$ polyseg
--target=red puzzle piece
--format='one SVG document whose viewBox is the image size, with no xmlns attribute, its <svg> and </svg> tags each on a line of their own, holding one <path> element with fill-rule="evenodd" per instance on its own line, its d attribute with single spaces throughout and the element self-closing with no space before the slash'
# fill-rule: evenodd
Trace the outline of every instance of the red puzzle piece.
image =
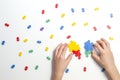
<svg viewBox="0 0 120 80">
<path fill-rule="evenodd" d="M 76 57 L 78 57 L 79 60 L 81 57 L 81 55 L 80 50 L 76 51 L 73 50 L 72 53 L 73 51 L 73 55 L 74 53 Z"/>
</svg>

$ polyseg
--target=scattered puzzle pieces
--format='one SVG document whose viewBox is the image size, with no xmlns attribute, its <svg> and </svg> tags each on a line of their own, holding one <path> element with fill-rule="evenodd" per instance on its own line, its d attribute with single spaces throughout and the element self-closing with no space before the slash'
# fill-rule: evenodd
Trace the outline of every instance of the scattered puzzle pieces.
<svg viewBox="0 0 120 80">
<path fill-rule="evenodd" d="M 26 38 L 22 41 L 25 43 L 29 42 L 28 41 L 28 39 Z"/>
<path fill-rule="evenodd" d="M 73 27 L 76 26 L 76 22 L 73 22 L 72 25 Z"/>
<path fill-rule="evenodd" d="M 99 8 L 97 7 L 93 9 L 95 10 L 93 11 L 99 11 Z"/>
<path fill-rule="evenodd" d="M 85 67 L 84 66 L 83 71 L 86 72 L 87 68 Z"/>
<path fill-rule="evenodd" d="M 41 26 L 40 31 L 43 31 L 44 29 L 44 27 L 42 27 Z"/>
<path fill-rule="evenodd" d="M 51 59 L 48 55 L 46 58 L 47 60 L 51 60 Z"/>
<path fill-rule="evenodd" d="M 22 18 L 24 20 L 26 20 L 27 16 L 24 15 Z"/>
<path fill-rule="evenodd" d="M 68 73 L 69 71 L 68 67 L 65 71 L 65 73 Z"/>
<path fill-rule="evenodd" d="M 49 47 L 45 47 L 45 48 L 46 53 L 49 49 Z"/>
<path fill-rule="evenodd" d="M 49 23 L 50 21 L 50 19 L 48 19 L 47 18 L 46 23 Z"/>
<path fill-rule="evenodd" d="M 85 9 L 83 8 L 81 9 L 84 14 L 85 10 Z"/>
<path fill-rule="evenodd" d="M 20 38 L 18 37 L 16 37 L 16 41 L 19 42 L 20 40 Z"/>
<path fill-rule="evenodd" d="M 20 56 L 20 58 L 23 54 L 23 52 L 19 52 L 18 56 Z"/>
<path fill-rule="evenodd" d="M 58 4 L 55 4 L 55 8 L 58 8 Z"/>
<path fill-rule="evenodd" d="M 43 42 L 39 40 L 38 39 L 37 44 L 41 44 Z"/>
<path fill-rule="evenodd" d="M 93 30 L 96 31 L 97 31 L 97 29 L 94 25 Z"/>
<path fill-rule="evenodd" d="M 1 43 L 1 45 L 5 45 L 5 42 L 4 39 Z"/>
<path fill-rule="evenodd" d="M 75 12 L 74 8 L 71 8 L 71 12 L 74 13 Z"/>
<path fill-rule="evenodd" d="M 62 25 L 60 28 L 60 30 L 63 30 L 64 26 Z"/>
<path fill-rule="evenodd" d="M 8 27 L 11 26 L 7 23 L 3 24 L 6 26 L 4 27 Z"/>
<path fill-rule="evenodd" d="M 11 69 L 14 69 L 15 67 L 14 63 L 12 66 L 11 64 Z"/>
<path fill-rule="evenodd" d="M 52 33 L 50 36 L 50 39 L 53 39 L 54 37 L 54 35 Z"/>
<path fill-rule="evenodd" d="M 71 35 L 69 35 L 65 38 L 70 39 L 71 37 Z"/>
<path fill-rule="evenodd" d="M 68 43 L 69 51 L 71 52 L 79 59 L 81 58 L 80 47 L 81 46 L 74 41 L 70 41 L 69 45 Z M 69 12 L 68 14 L 66 9 L 65 13 L 60 14 L 62 13 L 60 13 L 59 18 L 61 14 L 61 18 L 67 17 L 66 18 L 66 20 L 65 21 L 67 21 L 68 23 L 70 25 L 68 25 L 66 25 L 66 22 L 65 23 L 65 24 L 63 23 L 62 23 L 63 25 L 59 24 L 61 25 L 59 26 L 58 27 L 59 30 L 63 30 L 64 28 L 67 29 L 66 27 L 69 26 L 76 26 L 77 23 L 75 22 L 69 23 L 69 22 L 67 18 L 69 17 Z M 93 49 L 93 43 L 89 40 L 84 43 L 85 53 L 86 57 L 88 57 L 91 53 L 91 52 Z M 34 27 L 30 25 L 26 26 L 28 28 L 26 29 L 31 29 L 31 27 L 33 28 L 38 27 L 39 29 L 37 30 L 42 32 L 40 33 L 44 36 L 44 32 L 43 35 L 42 33 L 45 27 L 46 31 L 47 29 L 47 25 L 46 27 L 45 24 L 40 23 L 40 25 L 36 26 L 34 25 L 36 27 Z M 40 20 L 44 20 L 44 21 L 46 24 L 54 20 L 52 20 L 53 18 L 51 17 L 52 15 L 50 16 L 48 16 L 52 19 L 51 20 L 49 18 L 45 19 L 45 20 L 40 17 L 39 16 L 37 17 L 42 19 Z M 10 27 L 12 29 L 13 26 L 15 26 L 14 24 L 4 23 L 3 22 L 3 26 L 7 28 L 8 27 Z M 42 18 L 46 18 L 46 16 L 44 14 L 47 12 L 49 12 L 49 11 L 42 9 L 44 10 L 40 10 L 40 14 L 43 16 L 44 15 L 44 17 Z M 44 44 L 44 40 L 42 38 L 40 41 L 39 39 L 37 40 L 36 38 L 34 43 L 39 44 L 43 43 L 42 42 L 41 40 L 43 40 L 43 42 Z M 59 6 L 57 2 L 56 4 L 53 5 L 54 10 L 56 10 L 57 12 L 60 8 L 58 9 Z M 19 43 L 21 42 L 19 42 L 22 37 L 17 37 L 15 35 L 14 39 L 16 39 L 18 45 Z M 79 11 L 84 14 L 85 11 L 88 11 L 86 7 L 86 9 L 84 8 L 80 8 L 78 9 L 82 11 Z M 92 26 L 87 22 L 82 23 L 82 25 L 86 27 L 88 26 Z M 75 14 L 75 11 L 77 14 L 77 9 L 71 8 L 71 12 Z M 26 14 L 25 16 L 24 14 L 21 18 L 20 16 L 21 20 L 26 20 L 27 18 Z M 17 55 L 18 56 L 20 57 L 23 56 L 23 52 L 18 52 Z M 12 65 L 7 68 L 9 68 L 13 69 L 17 66 L 14 64 L 12 64 Z M 113 18 L 113 13 L 109 13 L 107 16 L 110 18 Z M 51 57 L 49 56 L 45 56 L 47 57 L 43 58 L 49 61 L 51 60 Z M 98 12 L 99 10 L 99 8 L 97 7 L 95 8 L 93 8 L 92 11 L 94 11 Z M 37 65 L 35 65 L 33 69 L 36 70 L 38 70 L 39 66 Z M 23 42 L 26 43 L 29 41 L 27 38 L 24 38 Z M 44 49 L 47 53 L 49 49 L 50 48 L 46 46 Z M 51 39 L 55 38 L 54 37 L 54 35 L 52 34 L 48 37 Z M 1 43 L 1 45 L 5 45 L 6 43 L 6 41 L 3 40 Z M 27 66 L 23 67 L 24 70 L 27 71 L 29 67 Z M 86 69 L 88 68 L 84 67 L 82 68 L 85 73 L 88 70 Z M 104 27 L 107 27 L 105 28 L 111 29 L 111 26 L 108 25 Z M 92 25 L 93 30 L 96 31 L 97 31 L 97 30 L 96 26 L 93 27 Z M 28 50 L 28 53 L 33 53 L 33 52 L 32 48 L 31 50 Z M 109 36 L 109 40 L 113 40 L 115 39 L 111 36 L 110 38 Z M 69 68 L 68 68 L 64 71 L 67 73 L 69 72 Z M 65 38 L 70 39 L 71 37 L 71 35 L 69 35 Z M 105 70 L 103 67 L 101 71 L 104 72 Z M 70 8 L 67 9 L 69 9 L 68 11 L 70 12 Z M 44 27 L 42 27 L 41 25 L 44 25 Z M 41 26 L 40 29 L 38 26 Z M 8 43 L 9 40 L 7 40 L 7 43 Z M 52 12 L 56 13 L 54 11 Z M 55 18 L 57 18 L 56 15 Z M 46 13 L 49 14 L 50 14 L 50 13 Z M 33 18 L 28 18 L 31 19 Z M 57 22 L 60 23 L 62 22 Z M 41 39 L 41 34 L 40 37 Z M 62 9 L 64 9 L 63 7 Z M 30 15 L 29 13 L 28 15 Z M 26 24 L 28 24 L 27 22 Z M 12 24 L 12 28 L 11 26 Z M 21 34 L 19 35 L 21 36 Z M 53 15 L 54 16 L 54 13 Z M 2 23 L 2 20 L 1 21 Z M 28 46 L 29 48 L 29 45 Z"/>
<path fill-rule="evenodd" d="M 110 35 L 109 40 L 113 41 L 111 40 L 113 40 L 115 39 L 111 36 Z"/>
<path fill-rule="evenodd" d="M 25 66 L 24 69 L 26 72 L 28 70 L 28 66 Z"/>
<path fill-rule="evenodd" d="M 61 18 L 64 18 L 65 17 L 65 13 L 62 13 L 61 16 Z"/>
<path fill-rule="evenodd" d="M 111 12 L 110 14 L 110 18 L 113 18 L 113 14 Z"/>
<path fill-rule="evenodd" d="M 31 27 L 31 25 L 29 25 L 28 24 L 27 29 L 30 29 Z"/>
<path fill-rule="evenodd" d="M 39 66 L 37 64 L 35 67 L 35 70 L 38 70 Z"/>
<path fill-rule="evenodd" d="M 112 29 L 111 28 L 108 24 L 107 27 L 108 29 Z"/>
<path fill-rule="evenodd" d="M 42 9 L 41 14 L 45 14 L 45 10 L 43 10 Z"/>
<path fill-rule="evenodd" d="M 101 72 L 105 72 L 105 68 L 103 68 L 102 67 Z"/>
<path fill-rule="evenodd" d="M 33 50 L 32 49 L 27 52 L 32 53 L 33 53 Z"/>
<path fill-rule="evenodd" d="M 88 26 L 88 22 L 85 22 L 84 25 L 86 28 Z"/>
</svg>

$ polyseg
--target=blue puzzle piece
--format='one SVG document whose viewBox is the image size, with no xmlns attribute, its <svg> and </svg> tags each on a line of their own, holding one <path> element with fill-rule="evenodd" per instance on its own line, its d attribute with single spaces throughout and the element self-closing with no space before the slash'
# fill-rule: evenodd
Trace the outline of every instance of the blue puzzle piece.
<svg viewBox="0 0 120 80">
<path fill-rule="evenodd" d="M 65 71 L 67 74 L 69 71 L 68 67 Z"/>
<path fill-rule="evenodd" d="M 5 45 L 5 42 L 4 39 L 1 43 L 1 45 Z"/>
<path fill-rule="evenodd" d="M 60 30 L 63 30 L 64 26 L 62 25 L 60 28 Z"/>
<path fill-rule="evenodd" d="M 83 11 L 81 12 L 85 12 L 85 9 L 84 8 L 80 9 Z"/>
<path fill-rule="evenodd" d="M 11 69 L 14 69 L 15 67 L 14 63 L 11 67 Z"/>
<path fill-rule="evenodd" d="M 110 17 L 111 18 L 113 18 L 113 14 L 111 12 Z"/>
<path fill-rule="evenodd" d="M 93 44 L 94 43 L 90 42 L 90 40 L 89 40 L 84 43 L 85 53 L 86 57 L 88 57 L 93 49 Z"/>
<path fill-rule="evenodd" d="M 89 40 L 84 43 L 86 45 L 84 47 L 86 51 L 92 51 L 93 49 L 93 43 L 89 42 L 91 41 Z"/>
<path fill-rule="evenodd" d="M 28 24 L 27 29 L 30 29 L 31 27 L 31 25 L 29 25 Z"/>
<path fill-rule="evenodd" d="M 74 13 L 75 12 L 74 8 L 71 8 L 71 12 Z"/>
<path fill-rule="evenodd" d="M 101 72 L 105 72 L 105 68 L 102 68 Z"/>
</svg>

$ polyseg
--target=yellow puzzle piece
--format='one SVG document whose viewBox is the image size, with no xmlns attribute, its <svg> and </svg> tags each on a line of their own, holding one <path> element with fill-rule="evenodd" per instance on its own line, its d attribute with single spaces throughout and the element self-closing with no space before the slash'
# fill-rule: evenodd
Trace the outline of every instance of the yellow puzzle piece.
<svg viewBox="0 0 120 80">
<path fill-rule="evenodd" d="M 76 51 L 80 50 L 80 48 L 79 44 L 78 44 L 74 41 L 70 41 L 70 43 L 68 45 L 69 51 L 72 52 L 73 50 Z"/>
</svg>

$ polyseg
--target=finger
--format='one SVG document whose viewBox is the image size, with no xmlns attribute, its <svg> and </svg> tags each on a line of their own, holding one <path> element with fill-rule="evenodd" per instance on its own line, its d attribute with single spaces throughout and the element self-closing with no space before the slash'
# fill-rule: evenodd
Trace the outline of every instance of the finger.
<svg viewBox="0 0 120 80">
<path fill-rule="evenodd" d="M 71 52 L 66 59 L 66 66 L 68 66 L 68 65 L 72 59 L 73 55 Z"/>
<path fill-rule="evenodd" d="M 57 56 L 60 46 L 61 48 L 62 43 L 60 43 L 56 48 L 54 53 L 54 57 Z"/>
<path fill-rule="evenodd" d="M 105 41 L 99 40 L 97 41 L 104 50 L 106 47 L 107 47 L 105 43 L 103 42 Z"/>
<path fill-rule="evenodd" d="M 61 56 L 65 57 L 66 52 L 68 47 L 68 44 L 65 44 L 64 48 L 63 48 Z"/>
<path fill-rule="evenodd" d="M 106 39 L 102 38 L 100 39 L 105 42 L 106 46 L 110 47 L 110 45 L 108 41 Z"/>
<path fill-rule="evenodd" d="M 92 54 L 92 58 L 98 63 L 100 63 L 100 58 L 94 50 L 93 49 L 91 56 Z"/>
<path fill-rule="evenodd" d="M 61 55 L 64 49 L 65 45 L 66 44 L 62 44 L 59 49 L 58 52 L 57 57 L 61 56 Z"/>
<path fill-rule="evenodd" d="M 103 50 L 100 45 L 101 44 L 95 43 L 94 46 L 99 52 L 102 52 Z"/>
</svg>

